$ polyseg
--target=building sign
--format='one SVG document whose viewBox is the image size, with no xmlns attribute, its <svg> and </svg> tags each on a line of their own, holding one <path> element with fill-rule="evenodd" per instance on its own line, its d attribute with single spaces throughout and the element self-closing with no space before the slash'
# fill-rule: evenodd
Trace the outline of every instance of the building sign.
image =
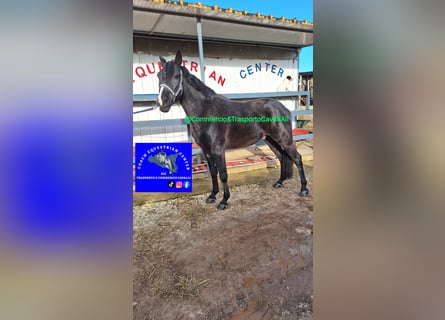
<svg viewBox="0 0 445 320">
<path fill-rule="evenodd" d="M 255 74 L 255 73 L 265 71 L 263 72 L 268 72 L 268 71 L 273 74 L 276 74 L 278 77 L 283 78 L 284 69 L 282 68 L 278 68 L 276 64 L 273 64 L 265 62 L 263 65 L 262 61 L 254 64 L 254 67 L 252 64 L 243 69 L 240 70 L 240 78 L 245 79 L 249 76 Z"/>
<path fill-rule="evenodd" d="M 230 59 L 224 58 L 206 58 L 204 67 L 205 73 L 205 83 L 218 93 L 240 93 L 273 92 L 278 91 L 282 84 L 289 76 L 293 79 L 298 79 L 297 63 L 293 60 L 264 60 L 242 59 L 234 58 Z M 158 92 L 158 79 L 156 75 L 162 68 L 159 62 L 159 57 L 146 54 L 134 54 L 133 63 L 133 94 L 154 94 Z M 191 73 L 200 78 L 200 70 L 199 59 L 196 57 L 189 57 L 183 56 L 183 66 L 188 69 Z M 289 90 L 297 90 L 296 80 Z M 170 57 L 164 57 L 168 60 L 174 59 L 174 55 Z"/>
</svg>

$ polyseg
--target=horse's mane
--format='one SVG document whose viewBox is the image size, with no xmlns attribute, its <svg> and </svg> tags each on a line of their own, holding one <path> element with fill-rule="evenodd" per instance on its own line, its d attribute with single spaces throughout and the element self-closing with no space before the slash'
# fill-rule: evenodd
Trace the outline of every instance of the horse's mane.
<svg viewBox="0 0 445 320">
<path fill-rule="evenodd" d="M 184 67 L 180 67 L 183 73 L 184 78 L 187 79 L 188 83 L 194 88 L 198 91 L 202 93 L 206 98 L 210 98 L 212 96 L 216 94 L 215 91 L 208 87 L 195 76 L 188 71 L 189 70 Z"/>
</svg>

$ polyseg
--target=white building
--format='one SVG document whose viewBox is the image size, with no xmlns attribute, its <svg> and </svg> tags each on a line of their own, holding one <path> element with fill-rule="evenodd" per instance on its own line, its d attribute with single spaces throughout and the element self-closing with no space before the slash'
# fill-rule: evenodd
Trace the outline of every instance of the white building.
<svg viewBox="0 0 445 320">
<path fill-rule="evenodd" d="M 172 60 L 178 49 L 182 52 L 185 67 L 218 93 L 227 95 L 236 94 L 247 94 L 256 95 L 281 91 L 291 92 L 298 91 L 299 72 L 298 67 L 299 52 L 302 47 L 312 45 L 313 39 L 313 27 L 311 23 L 264 16 L 231 10 L 173 1 L 148 1 L 134 0 L 133 7 L 134 52 L 133 57 L 134 128 L 134 143 L 141 142 L 187 141 L 189 137 L 187 131 L 187 126 L 180 124 L 185 115 L 183 110 L 178 106 L 173 107 L 169 113 L 163 113 L 158 110 L 140 112 L 154 106 L 154 100 L 158 91 L 158 80 L 156 74 L 159 70 L 159 55 Z M 295 110 L 296 97 L 279 98 L 291 110 Z M 169 120 L 162 125 L 156 120 Z"/>
</svg>

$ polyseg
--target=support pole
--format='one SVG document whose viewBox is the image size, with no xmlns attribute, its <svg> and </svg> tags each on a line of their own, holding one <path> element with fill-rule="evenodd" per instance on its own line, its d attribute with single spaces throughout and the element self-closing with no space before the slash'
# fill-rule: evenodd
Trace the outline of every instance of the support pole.
<svg viewBox="0 0 445 320">
<path fill-rule="evenodd" d="M 299 57 L 301 50 L 301 48 L 299 48 L 295 51 L 296 55 L 295 60 L 296 60 L 297 70 L 297 79 L 295 79 L 297 82 L 297 91 L 300 91 L 300 68 L 299 64 L 300 60 Z M 295 99 L 295 109 L 296 111 L 299 110 L 300 105 L 300 101 L 301 95 L 298 95 Z M 298 123 L 299 117 L 297 116 L 293 119 L 292 124 L 293 129 L 298 127 Z"/>
<path fill-rule="evenodd" d="M 301 80 L 300 73 L 300 56 L 301 48 L 299 48 L 296 50 L 297 72 L 297 91 L 302 91 L 301 87 L 300 86 L 300 78 Z M 298 96 L 296 102 L 296 108 L 298 111 L 300 104 L 300 97 L 302 96 Z"/>
<path fill-rule="evenodd" d="M 198 42 L 200 71 L 201 76 L 201 80 L 205 85 L 205 78 L 204 63 L 203 44 L 202 33 L 202 29 L 201 18 L 199 17 L 197 17 L 197 28 Z"/>
</svg>

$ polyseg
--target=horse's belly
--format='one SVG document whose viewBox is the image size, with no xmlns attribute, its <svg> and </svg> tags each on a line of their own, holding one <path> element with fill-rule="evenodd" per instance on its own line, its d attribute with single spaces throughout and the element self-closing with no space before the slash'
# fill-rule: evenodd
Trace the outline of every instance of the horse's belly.
<svg viewBox="0 0 445 320">
<path fill-rule="evenodd" d="M 225 137 L 225 141 L 226 149 L 241 148 L 247 147 L 257 142 L 265 137 L 265 133 L 263 127 L 253 123 L 246 123 L 230 128 L 227 133 Z"/>
</svg>

